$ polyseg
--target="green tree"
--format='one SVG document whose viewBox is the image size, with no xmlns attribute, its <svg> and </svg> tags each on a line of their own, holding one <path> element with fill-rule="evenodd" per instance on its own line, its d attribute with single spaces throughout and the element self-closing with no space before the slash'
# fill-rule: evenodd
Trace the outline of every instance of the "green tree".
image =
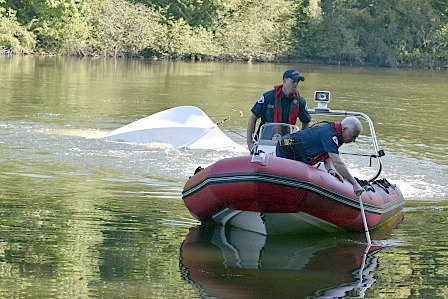
<svg viewBox="0 0 448 299">
<path fill-rule="evenodd" d="M 89 35 L 88 27 L 83 18 L 85 16 L 90 0 L 45 0 L 41 1 L 25 0 L 6 0 L 5 4 L 9 7 L 17 11 L 17 17 L 19 22 L 26 25 L 37 37 L 39 44 L 39 48 L 45 51 L 53 53 L 56 52 L 63 52 L 65 46 L 80 43 Z M 66 35 L 69 39 L 67 42 L 65 39 Z"/>
<path fill-rule="evenodd" d="M 386 66 L 431 67 L 448 65 L 448 6 L 445 0 L 278 0 L 50 0 L 0 0 L 0 51 L 31 52 L 36 48 L 42 52 L 76 55 L 112 55 L 125 56 L 154 55 L 171 58 L 254 60 L 270 61 L 279 60 L 298 60 L 302 59 L 332 63 L 363 64 Z"/>
<path fill-rule="evenodd" d="M 11 8 L 5 9 L 1 4 L 5 4 L 5 0 L 0 0 L 0 46 L 0 52 L 11 52 L 15 53 L 17 52 L 28 53 L 33 52 L 36 44 L 35 36 L 29 32 L 24 26 L 21 26 L 16 17 L 16 12 Z"/>
<path fill-rule="evenodd" d="M 92 35 L 92 46 L 106 55 L 128 55 L 135 56 L 145 49 L 160 50 L 160 46 L 159 42 L 167 33 L 167 28 L 161 24 L 161 15 L 153 9 L 141 4 L 133 4 L 125 1 L 115 0 L 106 0 L 104 1 L 97 1 L 92 7 L 92 25 L 94 29 Z"/>
<path fill-rule="evenodd" d="M 431 5 L 445 24 L 448 20 L 448 2 L 445 0 L 432 0 L 430 1 Z"/>
<path fill-rule="evenodd" d="M 208 58 L 216 56 L 218 52 L 217 46 L 214 40 L 214 36 L 212 32 L 200 26 L 193 28 L 182 19 L 177 20 L 172 18 L 167 21 L 167 31 L 165 35 L 161 37 L 162 41 L 161 51 L 169 57 L 172 58 L 180 58 L 189 56 L 195 59 L 202 59 L 202 57 L 208 57 Z"/>
<path fill-rule="evenodd" d="M 353 3 L 346 1 L 322 1 L 320 13 L 315 14 L 316 8 L 306 10 L 307 17 L 307 21 L 304 26 L 306 33 L 301 41 L 301 46 L 297 47 L 302 51 L 296 54 L 304 58 L 321 60 L 331 62 L 360 63 L 364 63 L 364 56 L 363 49 L 359 46 L 360 38 L 356 26 L 353 25 L 354 20 L 358 13 L 357 9 Z"/>
<path fill-rule="evenodd" d="M 320 59 L 328 62 L 363 63 L 384 66 L 413 66 L 434 65 L 434 49 L 438 48 L 443 35 L 440 20 L 436 11 L 432 8 L 430 0 L 399 0 L 391 2 L 387 0 L 362 0 L 354 2 L 347 0 L 327 0 L 321 2 L 322 15 L 318 18 L 309 16 L 309 22 L 307 22 L 307 33 L 302 44 L 304 56 L 310 59 Z"/>
<path fill-rule="evenodd" d="M 151 7 L 162 9 L 166 12 L 167 20 L 178 20 L 182 19 L 183 21 L 192 27 L 202 27 L 208 30 L 214 31 L 219 27 L 221 23 L 228 6 L 233 1 L 219 0 L 135 0 L 134 2 L 146 4 Z"/>
<path fill-rule="evenodd" d="M 259 60 L 270 60 L 289 52 L 291 41 L 292 19 L 293 15 L 292 2 L 282 0 L 262 1 L 242 0 L 232 1 L 232 6 L 229 7 L 228 12 L 222 25 L 216 32 L 216 38 L 222 49 L 222 57 L 228 55 L 237 59 L 248 60 L 256 59 Z"/>
<path fill-rule="evenodd" d="M 447 1 L 443 0 L 432 0 L 431 2 L 434 9 L 438 15 L 440 19 L 438 26 L 433 39 L 429 48 L 432 51 L 436 61 L 435 64 L 443 67 L 448 68 L 448 5 Z"/>
</svg>

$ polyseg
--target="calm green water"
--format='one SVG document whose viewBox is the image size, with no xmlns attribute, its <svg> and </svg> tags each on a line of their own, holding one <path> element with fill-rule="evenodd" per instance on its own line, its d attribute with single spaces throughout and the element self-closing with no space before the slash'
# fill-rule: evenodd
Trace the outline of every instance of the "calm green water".
<svg viewBox="0 0 448 299">
<path fill-rule="evenodd" d="M 182 186 L 198 165 L 205 166 L 233 152 L 175 149 L 161 145 L 105 142 L 94 138 L 155 112 L 181 105 L 198 105 L 214 122 L 229 117 L 222 130 L 238 143 L 245 144 L 245 129 L 251 107 L 261 94 L 281 82 L 282 72 L 291 65 L 259 64 L 160 62 L 137 60 L 72 59 L 52 57 L 0 57 L 0 298 L 248 298 L 291 297 L 448 298 L 448 186 L 448 133 L 446 126 L 448 83 L 448 71 L 334 67 L 309 65 L 295 65 L 307 79 L 298 87 L 311 108 L 314 90 L 330 90 L 332 94 L 331 108 L 365 112 L 373 119 L 381 148 L 385 150 L 383 176 L 400 187 L 407 201 L 403 221 L 391 231 L 373 233 L 375 245 L 364 255 L 363 235 L 268 238 L 231 230 L 224 232 L 195 228 L 181 198 Z M 359 166 L 361 175 L 368 171 L 365 162 L 355 157 L 344 156 L 350 167 Z M 356 146 L 363 148 L 367 141 L 360 138 Z"/>
</svg>

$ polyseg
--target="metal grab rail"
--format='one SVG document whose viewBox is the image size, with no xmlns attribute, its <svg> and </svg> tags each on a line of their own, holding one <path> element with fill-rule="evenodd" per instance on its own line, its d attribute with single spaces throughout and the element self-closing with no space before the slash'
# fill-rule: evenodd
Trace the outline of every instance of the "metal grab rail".
<svg viewBox="0 0 448 299">
<path fill-rule="evenodd" d="M 340 116 L 356 116 L 361 117 L 365 119 L 369 125 L 373 146 L 375 151 L 375 155 L 370 156 L 378 159 L 378 166 L 375 174 L 371 177 L 367 179 L 370 183 L 371 182 L 378 178 L 382 170 L 381 156 L 385 153 L 381 150 L 379 148 L 376 135 L 374 128 L 373 123 L 369 116 L 363 113 L 359 112 L 355 112 L 343 110 L 318 109 L 317 109 L 310 109 L 307 111 L 311 114 L 321 115 Z"/>
</svg>

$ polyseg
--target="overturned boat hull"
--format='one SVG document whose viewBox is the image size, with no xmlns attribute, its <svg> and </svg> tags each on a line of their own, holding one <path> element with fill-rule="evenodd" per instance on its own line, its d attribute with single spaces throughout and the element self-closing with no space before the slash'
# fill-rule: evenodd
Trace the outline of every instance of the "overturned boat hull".
<svg viewBox="0 0 448 299">
<path fill-rule="evenodd" d="M 267 235 L 305 233 L 320 231 L 328 232 L 341 230 L 360 231 L 364 229 L 358 198 L 354 195 L 352 185 L 347 182 L 343 183 L 326 172 L 301 162 L 270 156 L 260 162 L 253 162 L 251 155 L 220 160 L 194 175 L 186 183 L 183 192 L 183 200 L 192 215 L 203 223 L 220 223 Z M 391 220 L 401 216 L 404 200 L 400 190 L 384 178 L 370 183 L 364 182 L 362 200 L 369 229 L 375 228 Z"/>
<path fill-rule="evenodd" d="M 119 141 L 133 143 L 151 143 L 155 142 L 168 144 L 176 148 L 205 149 L 246 151 L 246 149 L 232 140 L 200 109 L 194 106 L 179 106 L 159 112 L 141 119 L 117 129 L 100 138 L 100 139 L 115 141 Z"/>
</svg>

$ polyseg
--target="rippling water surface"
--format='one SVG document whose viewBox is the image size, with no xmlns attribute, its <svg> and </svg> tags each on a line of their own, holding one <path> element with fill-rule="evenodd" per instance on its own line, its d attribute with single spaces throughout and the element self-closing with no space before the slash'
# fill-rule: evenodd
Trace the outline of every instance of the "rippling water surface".
<svg viewBox="0 0 448 299">
<path fill-rule="evenodd" d="M 0 57 L 0 187 L 0 278 L 0 296 L 7 298 L 83 298 L 88 297 L 129 298 L 261 297 L 281 290 L 283 296 L 350 296 L 407 298 L 412 297 L 447 298 L 447 224 L 448 135 L 444 121 L 448 112 L 444 95 L 448 93 L 448 73 L 444 71 L 349 68 L 306 65 L 295 65 L 307 79 L 298 87 L 311 108 L 314 90 L 329 90 L 333 93 L 330 108 L 365 112 L 373 119 L 381 148 L 385 150 L 383 175 L 401 189 L 407 201 L 403 221 L 393 230 L 376 236 L 377 246 L 366 252 L 362 236 L 328 236 L 321 238 L 296 237 L 279 239 L 248 235 L 241 232 L 219 232 L 193 228 L 196 224 L 182 203 L 181 192 L 185 182 L 197 166 L 206 166 L 222 158 L 242 154 L 225 151 L 177 149 L 161 144 L 134 144 L 103 141 L 95 138 L 133 121 L 168 108 L 183 105 L 193 105 L 200 108 L 215 122 L 227 118 L 221 130 L 238 143 L 245 145 L 245 130 L 251 106 L 261 94 L 281 82 L 281 73 L 290 65 L 157 62 L 142 60 L 87 60 L 50 57 Z M 371 170 L 363 158 L 345 155 L 345 160 L 357 176 L 367 175 Z M 357 145 L 345 147 L 345 152 L 364 152 L 369 139 L 361 137 Z M 326 259 L 333 254 L 335 265 Z"/>
</svg>

